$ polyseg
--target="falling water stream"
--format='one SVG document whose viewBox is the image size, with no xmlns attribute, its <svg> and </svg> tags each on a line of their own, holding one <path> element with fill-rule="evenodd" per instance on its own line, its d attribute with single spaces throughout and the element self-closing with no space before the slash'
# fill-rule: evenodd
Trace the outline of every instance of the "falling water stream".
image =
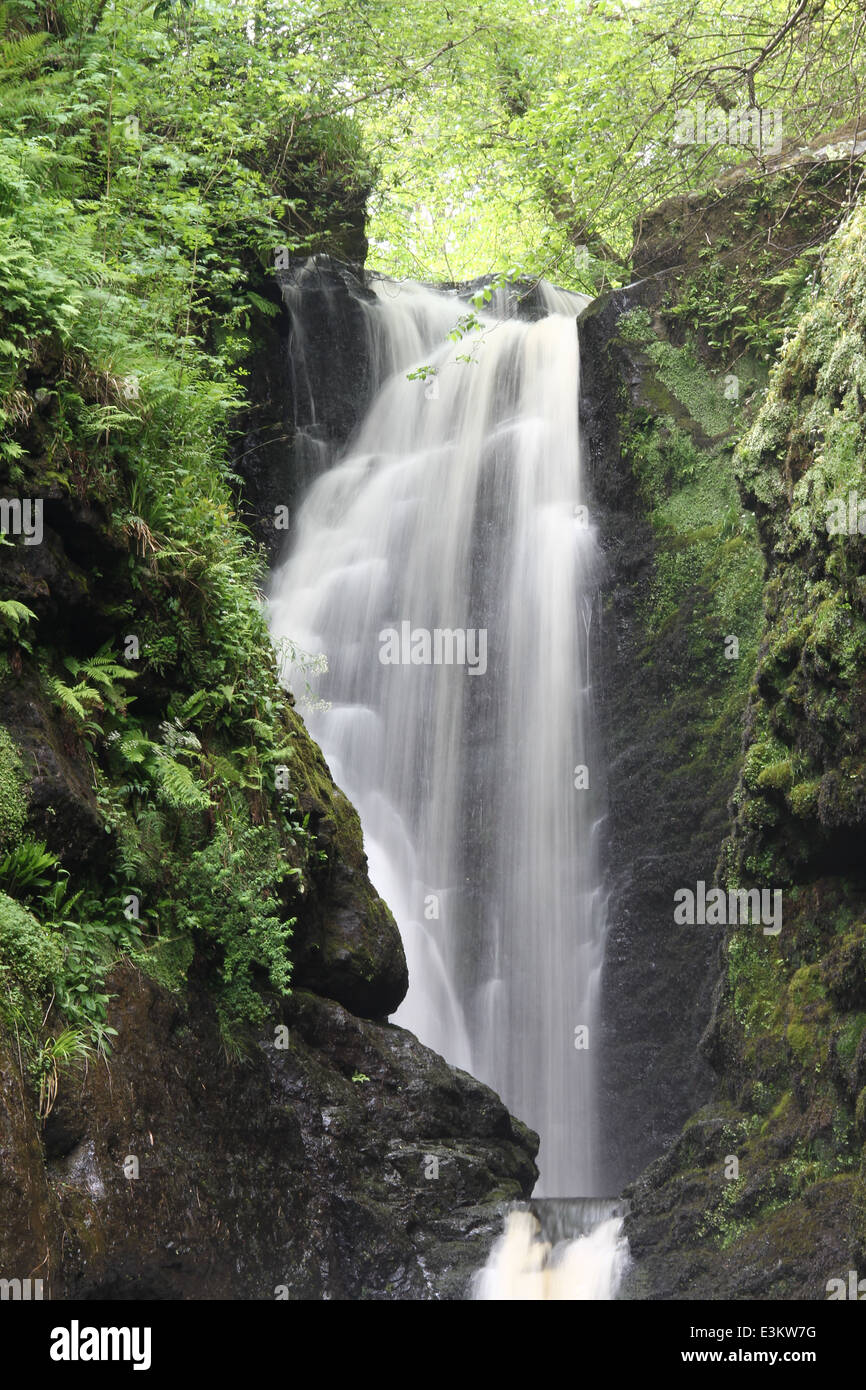
<svg viewBox="0 0 866 1390">
<path fill-rule="evenodd" d="M 372 881 L 395 915 L 406 949 L 411 987 L 395 1019 L 453 1063 L 490 1084 L 541 1137 L 539 1192 L 550 1198 L 602 1196 L 604 1177 L 595 1170 L 597 1108 L 594 1051 L 605 923 L 605 897 L 597 842 L 603 807 L 597 794 L 592 715 L 591 635 L 598 613 L 599 553 L 582 482 L 578 414 L 579 356 L 575 317 L 585 299 L 541 285 L 542 318 L 515 316 L 513 298 L 500 291 L 463 337 L 447 337 L 468 305 L 453 293 L 376 278 L 364 302 L 376 390 L 350 445 L 311 482 L 300 509 L 290 552 L 271 578 L 271 628 L 294 652 L 285 677 L 300 698 L 305 689 L 313 696 L 304 715 L 335 777 L 360 812 Z M 476 1293 L 480 1297 L 610 1297 L 621 1258 L 620 1218 L 609 1211 L 588 1231 L 575 1230 L 574 1251 L 563 1256 L 562 1241 L 535 1240 L 530 1211 L 515 1211 Z M 296 327 L 294 358 L 303 365 L 302 304 L 288 296 Z M 522 1285 L 513 1268 L 526 1258 L 549 1272 Z M 306 658 L 321 654 L 328 671 L 317 671 Z"/>
<path fill-rule="evenodd" d="M 475 1276 L 473 1295 L 478 1300 L 517 1300 L 550 1301 L 582 1299 L 599 1301 L 613 1299 L 628 1261 L 628 1247 L 622 1233 L 624 1209 L 621 1203 L 600 1199 L 537 1201 L 517 1207 L 507 1215 L 505 1232 L 493 1248 L 487 1266 Z"/>
</svg>

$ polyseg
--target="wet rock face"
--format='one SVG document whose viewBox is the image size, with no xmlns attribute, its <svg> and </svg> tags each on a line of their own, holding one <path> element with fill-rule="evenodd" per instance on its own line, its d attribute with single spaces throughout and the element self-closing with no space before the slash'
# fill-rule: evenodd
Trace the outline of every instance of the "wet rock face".
<svg viewBox="0 0 866 1390">
<path fill-rule="evenodd" d="M 126 547 L 108 534 L 107 518 L 84 501 L 60 493 L 56 484 L 51 484 L 37 504 L 43 509 L 42 543 L 29 545 L 20 541 L 4 548 L 2 568 L 3 596 L 24 604 L 36 614 L 38 641 L 42 648 L 55 643 L 70 651 L 94 651 L 100 643 L 116 636 L 116 625 L 107 618 L 102 605 L 106 595 L 116 594 L 125 582 L 127 567 Z M 46 841 L 48 848 L 67 864 L 100 865 L 107 852 L 107 839 L 91 785 L 90 772 L 80 746 L 49 705 L 44 688 L 32 670 L 23 671 L 19 654 L 11 653 L 11 679 L 4 680 L 0 718 L 13 739 L 27 786 L 27 832 Z"/>
<path fill-rule="evenodd" d="M 728 633 L 737 633 L 744 648 L 738 670 L 756 658 L 761 597 L 756 588 L 750 625 L 756 650 L 746 653 L 743 612 L 721 627 L 718 597 L 729 583 L 735 549 L 702 550 L 701 528 L 719 527 L 726 512 L 741 553 L 750 546 L 756 577 L 765 563 L 755 534 L 742 525 L 742 512 L 755 503 L 737 495 L 731 449 L 760 401 L 766 369 L 739 345 L 726 355 L 692 304 L 731 293 L 745 275 L 762 284 L 762 313 L 781 311 L 780 290 L 772 285 L 792 237 L 806 246 L 825 241 L 841 218 L 849 185 L 847 164 L 806 151 L 776 161 L 769 177 L 745 166 L 714 192 L 662 205 L 641 219 L 633 255 L 637 281 L 596 301 L 580 316 L 582 424 L 590 502 L 606 562 L 600 623 L 594 632 L 597 700 L 607 775 L 606 857 L 611 898 L 601 1006 L 602 1168 L 615 1192 L 674 1140 L 682 1122 L 712 1094 L 715 1082 L 702 1041 L 721 968 L 721 933 L 709 927 L 676 930 L 671 916 L 676 888 L 714 880 L 740 767 L 746 684 L 736 698 L 724 662 L 713 661 Z M 693 493 L 724 472 L 732 479 L 728 498 L 720 491 L 713 507 L 700 510 Z M 738 395 L 727 420 L 722 387 L 735 360 Z M 784 222 L 768 248 L 766 228 Z M 708 265 L 718 281 L 708 289 Z"/>
<path fill-rule="evenodd" d="M 600 1013 L 601 1135 L 600 1167 L 608 1192 L 617 1192 L 672 1141 L 684 1119 L 711 1091 L 712 1075 L 697 1046 L 710 1012 L 712 985 L 717 969 L 718 934 L 705 927 L 702 936 L 672 930 L 672 904 L 675 887 L 711 877 L 726 824 L 725 803 L 734 785 L 708 786 L 699 765 L 690 767 L 689 733 L 668 705 L 669 693 L 682 678 L 689 657 L 673 640 L 660 643 L 648 661 L 650 611 L 647 602 L 653 584 L 659 544 L 633 472 L 628 437 L 632 422 L 661 415 L 647 396 L 654 368 L 618 328 L 623 317 L 636 309 L 653 311 L 664 293 L 660 283 L 648 280 L 599 300 L 579 320 L 581 351 L 581 415 L 591 511 L 603 550 L 602 612 L 592 634 L 597 712 L 607 774 L 604 850 L 610 897 Z M 702 671 L 692 668 L 696 701 L 701 699 Z"/>
<path fill-rule="evenodd" d="M 13 737 L 27 786 L 27 831 L 39 839 L 66 864 L 102 865 L 107 853 L 108 841 L 86 770 L 81 764 L 78 751 L 66 741 L 35 680 L 26 679 L 15 684 L 7 683 L 3 693 L 3 723 Z"/>
<path fill-rule="evenodd" d="M 113 1059 L 66 1083 L 44 1129 L 45 1169 L 32 1110 L 19 1105 L 12 1134 L 2 1134 L 13 1193 L 38 1215 L 38 1240 L 21 1220 L 6 1227 L 2 1265 L 14 1273 L 49 1254 L 51 1297 L 89 1299 L 462 1298 L 501 1226 L 501 1203 L 530 1195 L 538 1139 L 512 1118 L 492 1091 L 450 1066 L 401 1028 L 359 1020 L 334 1002 L 298 992 L 274 1017 L 274 1026 L 250 1036 L 243 1060 L 226 1061 L 206 997 L 184 1004 L 126 967 L 114 976 L 111 1020 L 119 1033 Z"/>
<path fill-rule="evenodd" d="M 279 561 L 287 530 L 274 524 L 278 507 L 288 507 L 290 526 L 302 494 L 360 422 L 371 392 L 371 349 L 362 301 L 375 298 L 364 286 L 361 268 L 319 257 L 315 264 L 298 263 L 257 285 L 258 291 L 272 300 L 277 311 L 272 319 L 257 319 L 257 346 L 250 364 L 249 405 L 238 422 L 242 433 L 237 453 L 236 471 L 242 482 L 242 505 L 247 523 L 264 549 L 270 566 Z"/>
<path fill-rule="evenodd" d="M 32 1092 L 21 1075 L 13 1039 L 0 1038 L 0 1279 L 43 1279 L 46 1296 L 49 1289 L 51 1266 L 60 1246 L 62 1226 L 58 1209 L 46 1175 L 38 1127 L 33 1115 Z"/>
<path fill-rule="evenodd" d="M 857 1230 L 862 1221 L 862 1189 L 855 1174 L 813 1184 L 799 1201 L 782 1203 L 763 1220 L 754 1219 L 766 1194 L 758 1174 L 751 1179 L 752 1199 L 749 1211 L 748 1193 L 737 1214 L 730 1215 L 727 1229 L 710 1215 L 719 1202 L 720 1172 L 693 1167 L 689 1173 L 678 1171 L 681 1155 L 674 1150 L 669 1160 L 652 1166 L 630 1193 L 633 1209 L 624 1224 L 633 1260 L 620 1295 L 628 1300 L 825 1300 L 828 1280 L 862 1267 L 863 1244 Z M 723 1123 L 718 1117 L 694 1128 L 707 1130 L 704 1154 L 695 1155 L 697 1163 L 715 1160 Z"/>
</svg>

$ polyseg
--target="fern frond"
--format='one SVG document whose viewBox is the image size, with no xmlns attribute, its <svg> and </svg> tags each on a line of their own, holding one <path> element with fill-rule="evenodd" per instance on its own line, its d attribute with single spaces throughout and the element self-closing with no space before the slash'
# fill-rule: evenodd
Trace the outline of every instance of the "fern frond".
<svg viewBox="0 0 866 1390">
<path fill-rule="evenodd" d="M 78 686 L 73 688 L 52 677 L 48 682 L 50 691 L 58 705 L 67 713 L 82 723 L 86 723 L 88 719 L 88 711 L 82 701 L 82 688 Z M 84 687 L 92 695 L 98 699 L 98 693 L 90 688 Z"/>
<path fill-rule="evenodd" d="M 168 757 L 161 757 L 158 765 L 162 792 L 168 804 L 177 809 L 204 810 L 211 806 L 211 798 L 187 766 Z"/>
<path fill-rule="evenodd" d="M 149 757 L 158 754 L 158 746 L 137 730 L 125 733 L 118 744 L 118 750 L 127 762 L 134 764 L 140 764 L 146 762 Z"/>
<path fill-rule="evenodd" d="M 15 600 L 0 600 L 0 618 L 17 632 L 19 625 L 23 623 L 25 624 L 37 619 L 37 615 L 27 606 Z"/>
<path fill-rule="evenodd" d="M 24 34 L 20 38 L 0 40 L 0 84 L 15 82 L 33 73 L 41 66 L 43 59 L 43 50 L 49 37 L 47 32 Z"/>
<path fill-rule="evenodd" d="M 243 787 L 247 781 L 245 774 L 228 758 L 221 755 L 215 755 L 211 760 L 211 765 L 214 778 L 221 780 L 227 783 Z"/>
</svg>

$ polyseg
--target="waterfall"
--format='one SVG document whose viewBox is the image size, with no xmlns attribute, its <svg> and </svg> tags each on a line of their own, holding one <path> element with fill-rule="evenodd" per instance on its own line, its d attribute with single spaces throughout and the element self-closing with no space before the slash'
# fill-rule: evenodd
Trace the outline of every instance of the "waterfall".
<svg viewBox="0 0 866 1390">
<path fill-rule="evenodd" d="M 542 284 L 537 298 L 542 318 L 515 317 L 513 295 L 496 292 L 475 327 L 447 337 L 470 306 L 455 293 L 377 279 L 364 293 L 375 390 L 364 420 L 340 458 L 312 482 L 300 509 L 290 552 L 272 577 L 269 597 L 273 636 L 292 644 L 286 678 L 303 706 L 304 689 L 313 697 L 304 715 L 339 784 L 361 813 L 371 879 L 399 923 L 409 964 L 410 990 L 395 1019 L 444 1056 L 494 1087 L 512 1111 L 540 1133 L 540 1190 L 551 1197 L 601 1195 L 604 1179 L 594 1168 L 596 1112 L 594 1051 L 606 908 L 596 839 L 602 814 L 593 741 L 590 654 L 600 567 L 596 535 L 586 512 L 578 423 L 579 355 L 575 316 L 586 300 Z M 321 653 L 328 671 L 309 665 Z"/>
</svg>

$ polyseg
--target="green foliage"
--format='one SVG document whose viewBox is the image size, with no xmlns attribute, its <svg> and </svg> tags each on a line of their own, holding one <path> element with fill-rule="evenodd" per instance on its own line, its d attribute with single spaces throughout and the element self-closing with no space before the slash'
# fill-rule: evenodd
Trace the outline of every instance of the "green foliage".
<svg viewBox="0 0 866 1390">
<path fill-rule="evenodd" d="M 45 675 L 46 687 L 50 697 L 59 711 L 72 722 L 82 735 L 91 736 L 101 732 L 102 726 L 96 716 L 108 714 L 123 716 L 130 701 L 120 682 L 135 679 L 136 672 L 117 664 L 106 643 L 91 659 L 85 661 L 68 655 L 63 660 L 63 665 L 73 676 L 76 684 L 70 685 L 52 675 Z"/>
<path fill-rule="evenodd" d="M 822 288 L 801 319 L 773 371 L 765 404 L 737 450 L 736 465 L 743 492 L 758 514 L 762 543 L 773 564 L 764 599 L 768 637 L 757 666 L 742 787 L 736 796 L 737 822 L 727 853 L 745 866 L 769 865 L 781 879 L 804 876 L 812 856 L 823 851 L 840 827 L 860 827 L 866 804 L 866 753 L 862 739 L 861 688 L 866 649 L 862 538 L 856 528 L 833 532 L 828 524 L 830 502 L 862 491 L 862 461 L 866 439 L 863 406 L 866 371 L 863 336 L 866 277 L 863 273 L 864 213 L 859 208 L 828 246 Z"/>
<path fill-rule="evenodd" d="M 693 144 L 681 136 L 684 112 L 759 109 L 783 114 L 785 138 L 801 144 L 862 108 L 862 33 L 858 0 L 808 0 L 794 9 L 786 0 L 749 0 L 718 23 L 718 5 L 699 0 L 684 5 L 658 0 L 629 5 L 615 0 L 552 0 L 542 5 L 503 0 L 456 0 L 444 8 L 420 1 L 396 7 L 387 0 L 345 0 L 332 57 L 345 67 L 344 109 L 354 109 L 378 164 L 372 207 L 371 239 L 377 265 L 394 273 L 455 281 L 509 265 L 590 291 L 621 277 L 637 219 L 662 200 L 706 188 L 756 154 L 762 167 L 768 151 L 710 133 Z M 728 324 L 753 315 L 748 300 L 727 300 L 728 320 L 707 301 L 722 336 Z M 327 21 L 328 1 L 309 7 L 309 42 L 313 46 Z M 761 346 L 779 331 L 779 323 L 754 327 Z M 796 292 L 803 267 L 791 267 L 791 291 Z"/>
<path fill-rule="evenodd" d="M 38 1090 L 38 1113 L 44 1120 L 53 1108 L 59 1089 L 61 1071 L 86 1066 L 94 1055 L 94 1049 L 84 1031 L 80 1028 L 66 1027 L 55 1036 L 50 1036 L 39 1042 L 30 1064 L 30 1075 Z"/>
<path fill-rule="evenodd" d="M 639 344 L 652 371 L 645 372 L 643 389 L 646 400 L 658 413 L 629 412 L 626 444 L 632 468 L 658 536 L 658 548 L 652 584 L 645 597 L 645 627 L 652 642 L 666 642 L 686 633 L 691 664 L 710 674 L 711 684 L 734 683 L 744 691 L 759 636 L 762 569 L 752 518 L 743 512 L 737 492 L 730 445 L 741 422 L 723 393 L 724 377 L 711 375 L 700 362 L 690 341 L 679 349 L 658 336 L 646 311 L 636 310 L 624 315 L 618 327 L 626 341 Z M 725 657 L 725 639 L 731 634 L 739 640 L 739 657 L 733 661 Z"/>
<path fill-rule="evenodd" d="M 188 895 L 179 912 L 184 927 L 207 935 L 219 944 L 222 957 L 220 971 L 224 987 L 219 1000 L 220 1011 L 227 1017 L 263 1018 L 267 1012 L 255 984 L 256 971 L 266 971 L 267 982 L 276 992 L 287 993 L 291 974 L 289 943 L 295 919 L 286 917 L 278 896 L 279 883 L 290 873 L 288 862 L 281 873 L 274 873 L 274 862 L 283 856 L 273 831 L 264 827 L 249 826 L 232 837 L 222 826 L 208 845 L 194 857 L 186 877 Z"/>
<path fill-rule="evenodd" d="M 7 994 L 26 1024 L 34 1046 L 38 1045 L 38 1030 L 34 1030 L 34 1008 L 50 989 L 52 999 L 68 1024 L 95 1046 L 105 1049 L 113 1030 L 105 1025 L 108 996 L 104 988 L 104 973 L 121 955 L 130 953 L 141 945 L 138 925 L 125 919 L 118 896 L 103 897 L 92 891 L 71 892 L 69 875 L 44 845 L 23 840 L 0 863 L 0 902 L 5 924 L 0 945 Z M 27 898 L 28 908 L 11 896 Z"/>
<path fill-rule="evenodd" d="M 768 180 L 775 197 L 753 211 L 748 206 L 739 213 L 742 243 L 737 249 L 735 264 L 718 241 L 701 249 L 698 266 L 682 277 L 677 293 L 677 302 L 666 310 L 672 319 L 683 318 L 702 333 L 708 347 L 725 360 L 741 361 L 744 352 L 765 364 L 773 360 L 791 326 L 807 306 L 816 288 L 816 259 L 823 252 L 820 246 L 807 247 L 800 256 L 756 241 L 756 228 L 762 229 L 762 221 L 750 222 L 749 213 L 764 217 L 773 209 L 786 209 L 798 194 L 800 174 Z M 781 261 L 783 268 L 772 276 L 765 272 Z M 814 224 L 820 235 L 820 223 Z"/>
<path fill-rule="evenodd" d="M 654 340 L 647 346 L 647 353 L 657 372 L 658 378 L 709 438 L 729 435 L 736 425 L 736 409 L 723 395 L 724 378 L 711 376 L 700 363 L 691 341 L 679 350 L 663 340 Z"/>
<path fill-rule="evenodd" d="M 648 310 L 642 307 L 638 307 L 628 311 L 619 318 L 617 328 L 619 335 L 624 341 L 637 344 L 643 344 L 649 342 L 653 336 L 652 318 Z"/>
<path fill-rule="evenodd" d="M 305 0 L 290 11 L 264 2 L 248 15 L 218 0 L 208 7 L 96 8 L 41 31 L 37 10 L 16 19 L 0 84 L 7 139 L 0 144 L 0 294 L 9 291 L 8 332 L 0 315 L 0 351 L 15 357 L 28 321 L 63 336 L 75 321 L 110 316 L 109 348 L 119 321 L 130 325 L 130 340 L 107 368 L 121 377 L 134 362 L 159 374 L 149 349 L 176 350 L 192 372 L 203 329 L 221 390 L 228 386 L 225 364 L 238 361 L 253 315 L 273 312 L 243 275 L 250 248 L 270 262 L 274 248 L 336 250 L 371 187 L 372 243 L 376 264 L 392 273 L 458 281 L 485 271 L 542 274 L 590 292 L 623 277 L 636 217 L 659 200 L 706 187 L 756 153 L 753 146 L 712 134 L 694 144 L 680 137 L 683 113 L 697 109 L 783 111 L 786 137 L 801 143 L 859 108 L 862 95 L 856 59 L 864 43 L 856 0 L 808 0 L 791 15 L 785 0 L 750 0 L 720 28 L 711 0 L 645 0 L 644 4 L 454 0 L 446 8 L 421 0 L 343 0 L 337 25 L 330 0 Z M 752 322 L 757 346 L 779 332 L 779 322 L 764 326 L 747 295 L 707 307 L 721 336 L 740 318 Z M 778 287 L 799 295 L 812 269 L 795 253 Z M 121 399 L 102 401 L 103 420 L 142 413 Z M 59 195 L 48 205 L 38 194 L 50 181 Z"/>
<path fill-rule="evenodd" d="M 55 856 L 46 850 L 45 843 L 25 839 L 10 850 L 0 861 L 0 888 L 8 894 L 18 897 L 30 897 L 38 890 L 48 888 L 52 881 L 52 871 L 56 870 L 58 862 Z"/>
<path fill-rule="evenodd" d="M 58 714 L 63 739 L 89 766 L 108 837 L 109 886 L 76 867 L 74 882 L 45 849 L 19 841 L 24 823 L 11 751 L 0 741 L 1 878 L 61 944 L 62 962 L 50 979 L 55 1011 L 92 1047 L 106 1046 L 107 972 L 126 955 L 174 988 L 182 988 L 193 961 L 214 988 L 227 1032 L 263 1011 L 262 993 L 289 989 L 292 893 L 302 891 L 307 858 L 317 859 L 291 790 L 277 789 L 274 769 L 294 755 L 285 703 L 257 589 L 261 564 L 236 518 L 229 448 L 253 327 L 277 311 L 261 290 L 278 246 L 297 253 L 340 242 L 334 204 L 352 210 L 370 177 L 355 121 L 332 107 L 343 79 L 341 46 L 314 65 L 307 36 L 273 32 L 265 9 L 252 21 L 219 1 L 215 7 L 95 8 L 55 15 L 49 34 L 36 10 L 17 15 L 0 54 L 0 463 L 20 491 L 52 486 L 109 514 L 109 550 L 121 557 L 111 576 L 92 572 L 118 636 L 93 654 L 43 641 L 37 658 L 41 689 Z M 37 660 L 23 633 L 35 612 L 12 599 L 0 602 L 0 624 L 15 647 L 7 665 L 11 677 Z M 140 638 L 140 661 L 134 665 L 117 656 L 120 634 L 130 631 Z M 18 1003 L 36 1005 L 47 979 L 32 973 Z M 29 1046 L 36 1057 L 52 1051 L 28 1012 Z M 126 920 L 122 901 L 131 892 L 142 897 L 142 925 Z"/>
<path fill-rule="evenodd" d="M 288 993 L 291 973 L 289 943 L 295 918 L 288 915 L 280 886 L 301 872 L 290 863 L 278 825 L 253 825 L 239 802 L 214 830 L 173 810 L 149 807 L 122 828 L 126 869 L 141 888 L 148 932 L 135 959 L 164 982 L 178 988 L 196 950 L 217 964 L 217 978 L 213 986 L 220 1015 L 229 1030 L 244 1019 L 261 1019 L 266 1013 L 261 990 Z"/>
</svg>

